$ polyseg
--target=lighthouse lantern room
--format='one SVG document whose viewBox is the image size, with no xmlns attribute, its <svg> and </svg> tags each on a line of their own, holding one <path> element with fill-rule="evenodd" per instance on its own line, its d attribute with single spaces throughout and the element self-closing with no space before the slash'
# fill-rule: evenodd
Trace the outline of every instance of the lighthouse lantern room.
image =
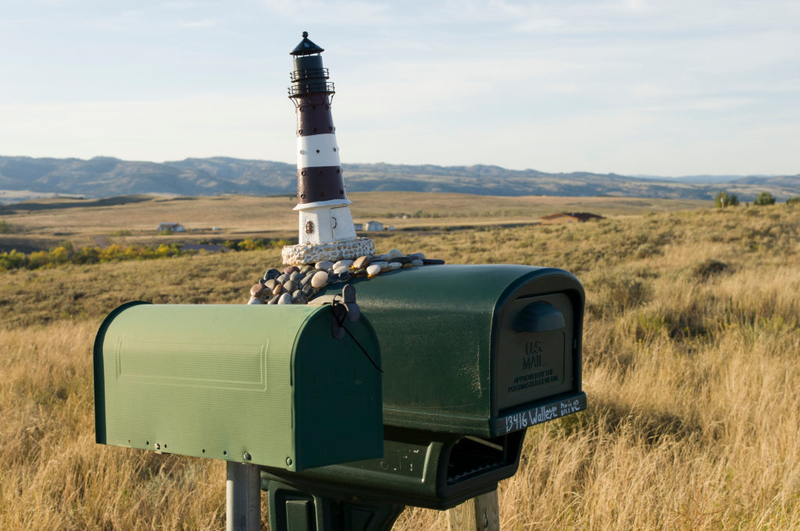
<svg viewBox="0 0 800 531">
<path fill-rule="evenodd" d="M 357 237 L 346 193 L 331 111 L 332 98 L 335 92 L 333 83 L 329 81 L 328 69 L 323 67 L 321 53 L 325 50 L 308 39 L 308 33 L 303 31 L 303 39 L 291 53 L 294 64 L 288 95 L 295 105 L 297 121 L 297 172 L 298 185 L 296 210 L 299 214 L 299 244 L 292 246 L 286 246 L 282 254 L 284 263 L 295 265 L 312 263 L 323 260 L 336 260 L 374 254 L 374 245 L 370 239 Z"/>
</svg>

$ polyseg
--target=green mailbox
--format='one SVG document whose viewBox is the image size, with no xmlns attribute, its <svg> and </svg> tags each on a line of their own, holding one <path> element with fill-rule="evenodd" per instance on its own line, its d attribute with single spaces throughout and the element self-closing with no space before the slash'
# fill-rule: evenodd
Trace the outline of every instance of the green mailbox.
<svg viewBox="0 0 800 531">
<path fill-rule="evenodd" d="M 353 280 L 361 311 L 370 319 L 380 343 L 383 374 L 384 457 L 287 474 L 279 469 L 264 468 L 261 487 L 270 491 L 271 513 L 277 521 L 284 521 L 293 509 L 285 500 L 299 503 L 293 491 L 311 493 L 309 501 L 318 513 L 325 508 L 312 500 L 327 498 L 346 500 L 370 500 L 376 504 L 414 505 L 444 510 L 497 487 L 497 482 L 516 473 L 525 428 L 586 409 L 586 398 L 581 386 L 582 328 L 585 295 L 581 284 L 573 275 L 560 269 L 510 265 L 480 265 L 472 266 L 426 266 L 385 273 L 373 279 Z"/>
<path fill-rule="evenodd" d="M 96 436 L 99 443 L 267 466 L 293 471 L 383 456 L 383 435 L 380 374 L 365 355 L 380 363 L 379 345 L 369 321 L 363 317 L 346 325 L 350 334 L 336 338 L 332 332 L 334 318 L 332 306 L 216 305 L 157 305 L 129 302 L 107 316 L 97 335 L 94 350 Z"/>
</svg>

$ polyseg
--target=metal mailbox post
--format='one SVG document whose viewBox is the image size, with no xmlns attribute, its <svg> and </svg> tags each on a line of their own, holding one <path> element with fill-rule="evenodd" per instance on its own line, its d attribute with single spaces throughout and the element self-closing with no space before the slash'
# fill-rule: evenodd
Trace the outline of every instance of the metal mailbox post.
<svg viewBox="0 0 800 531">
<path fill-rule="evenodd" d="M 332 306 L 162 306 L 131 303 L 116 310 L 103 322 L 95 344 L 97 442 L 229 461 L 229 479 L 236 479 L 236 462 L 260 466 L 260 487 L 268 491 L 272 531 L 352 530 L 375 531 L 388 530 L 406 505 L 449 509 L 470 498 L 495 490 L 498 482 L 517 472 L 525 428 L 585 409 L 587 400 L 581 386 L 583 287 L 573 275 L 559 269 L 504 265 L 432 266 L 385 273 L 374 279 L 353 279 L 362 318 L 346 325 L 353 337 L 332 334 Z M 383 369 L 383 377 L 368 360 L 362 349 Z M 250 485 L 258 484 L 249 468 Z"/>
</svg>

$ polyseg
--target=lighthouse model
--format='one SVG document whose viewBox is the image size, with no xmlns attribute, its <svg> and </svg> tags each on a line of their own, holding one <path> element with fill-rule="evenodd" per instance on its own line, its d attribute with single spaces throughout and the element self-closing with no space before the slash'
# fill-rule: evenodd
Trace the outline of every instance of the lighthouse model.
<svg viewBox="0 0 800 531">
<path fill-rule="evenodd" d="M 373 243 L 369 238 L 357 238 L 346 194 L 331 111 L 332 96 L 335 92 L 333 83 L 329 82 L 328 69 L 323 67 L 321 54 L 324 50 L 308 39 L 308 32 L 303 32 L 303 41 L 291 52 L 294 64 L 289 91 L 289 97 L 295 105 L 297 121 L 297 172 L 298 185 L 296 210 L 299 214 L 299 244 L 283 247 L 282 258 L 284 263 L 290 265 L 308 264 L 326 260 L 354 259 L 360 256 L 372 256 L 375 251 Z"/>
</svg>

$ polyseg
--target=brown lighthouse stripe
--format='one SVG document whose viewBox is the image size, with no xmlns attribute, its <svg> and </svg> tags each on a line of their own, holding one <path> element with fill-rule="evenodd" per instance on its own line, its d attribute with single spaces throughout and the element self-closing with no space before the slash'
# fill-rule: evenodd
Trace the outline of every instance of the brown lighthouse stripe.
<svg viewBox="0 0 800 531">
<path fill-rule="evenodd" d="M 344 185 L 341 168 L 337 166 L 330 166 L 326 167 L 309 167 L 298 170 L 298 203 L 301 204 L 340 199 L 346 199 Z"/>
<path fill-rule="evenodd" d="M 335 132 L 332 117 L 330 110 L 330 105 L 324 105 L 312 106 L 307 106 L 298 108 L 296 113 L 297 119 L 297 136 L 309 136 L 319 134 L 329 134 Z"/>
</svg>

